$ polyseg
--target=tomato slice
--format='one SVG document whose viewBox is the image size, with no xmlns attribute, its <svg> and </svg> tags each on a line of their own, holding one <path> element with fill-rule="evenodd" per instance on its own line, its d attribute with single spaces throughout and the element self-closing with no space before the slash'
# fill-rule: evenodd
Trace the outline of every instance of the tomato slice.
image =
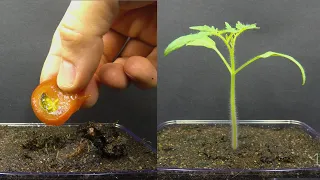
<svg viewBox="0 0 320 180">
<path fill-rule="evenodd" d="M 32 94 L 31 101 L 32 108 L 35 114 L 39 120 L 48 125 L 52 125 L 59 126 L 63 124 L 77 111 L 78 111 L 88 96 L 85 95 L 84 91 L 77 93 L 67 93 L 62 91 L 57 85 L 56 80 L 56 76 L 55 78 L 45 81 L 36 87 Z"/>
</svg>

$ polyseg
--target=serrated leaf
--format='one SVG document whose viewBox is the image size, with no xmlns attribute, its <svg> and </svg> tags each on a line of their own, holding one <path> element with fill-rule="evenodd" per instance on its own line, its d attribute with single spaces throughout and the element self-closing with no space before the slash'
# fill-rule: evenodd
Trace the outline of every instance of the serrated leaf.
<svg viewBox="0 0 320 180">
<path fill-rule="evenodd" d="M 201 31 L 199 32 L 209 32 L 215 34 L 213 33 L 218 33 L 218 29 L 216 29 L 213 25 L 212 27 L 206 25 L 202 26 L 193 26 L 189 27 L 189 29 Z"/>
<path fill-rule="evenodd" d="M 226 29 L 232 29 L 231 25 L 227 22 L 225 22 Z"/>
<path fill-rule="evenodd" d="M 226 25 L 225 29 L 225 33 L 226 32 L 234 33 L 238 31 L 229 24 L 230 23 L 225 22 L 225 27 Z"/>
<path fill-rule="evenodd" d="M 236 27 L 239 31 L 240 30 L 246 26 L 239 21 L 236 23 Z"/>
<path fill-rule="evenodd" d="M 238 21 L 236 24 L 236 26 L 237 30 L 241 31 L 253 29 L 258 29 L 260 28 L 255 25 L 257 24 L 244 24 Z"/>
<path fill-rule="evenodd" d="M 194 26 L 188 27 L 193 30 L 206 31 L 207 32 L 212 30 L 211 27 L 207 26 L 208 25 L 205 25 L 201 26 Z"/>
<path fill-rule="evenodd" d="M 199 39 L 197 39 L 186 44 L 188 46 L 201 46 L 206 47 L 212 49 L 216 49 L 216 44 L 211 38 L 207 36 L 204 36 Z"/>
<path fill-rule="evenodd" d="M 200 33 L 195 34 L 191 34 L 183 36 L 180 37 L 171 42 L 167 47 L 164 52 L 165 57 L 166 56 L 173 51 L 174 51 L 180 48 L 193 41 L 200 39 L 204 37 L 208 37 L 209 33 L 200 32 Z"/>
</svg>

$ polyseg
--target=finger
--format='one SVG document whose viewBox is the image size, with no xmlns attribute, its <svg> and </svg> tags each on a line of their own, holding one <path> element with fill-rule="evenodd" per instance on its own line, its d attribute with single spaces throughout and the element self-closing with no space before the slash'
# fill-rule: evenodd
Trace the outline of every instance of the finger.
<svg viewBox="0 0 320 180">
<path fill-rule="evenodd" d="M 103 43 L 102 36 L 107 33 L 112 23 L 112 20 L 116 14 L 118 9 L 116 0 L 105 0 L 103 1 L 72 1 L 57 30 L 60 36 L 61 44 L 59 55 L 62 61 L 60 65 L 57 83 L 60 88 L 65 91 L 77 91 L 86 87 L 91 79 L 99 64 L 99 62 L 103 53 Z"/>
<path fill-rule="evenodd" d="M 121 64 L 119 60 L 115 63 L 108 63 L 103 65 L 100 69 L 99 74 L 99 78 L 100 82 L 110 87 L 118 89 L 123 89 L 127 88 L 129 84 L 129 80 L 127 76 L 124 72 L 124 67 L 122 62 Z M 117 58 L 120 59 L 122 58 Z M 123 62 L 125 61 L 124 59 Z"/>
<path fill-rule="evenodd" d="M 156 0 L 150 0 L 148 1 L 120 1 L 119 4 L 120 6 L 120 10 L 126 11 L 139 8 L 144 7 L 151 4 L 156 3 Z"/>
<path fill-rule="evenodd" d="M 127 58 L 128 60 L 128 57 L 120 57 L 116 59 L 113 63 L 118 63 L 124 65 L 126 61 Z"/>
<path fill-rule="evenodd" d="M 157 86 L 157 72 L 155 68 L 150 61 L 146 58 L 139 56 L 132 56 L 126 60 L 124 67 L 124 71 L 129 78 L 138 86 L 141 88 L 152 88 Z"/>
<path fill-rule="evenodd" d="M 41 83 L 54 77 L 57 76 L 59 69 L 61 61 L 60 54 L 60 36 L 58 32 L 56 31 L 53 36 L 53 38 L 49 52 L 45 61 L 43 65 L 40 77 L 40 83 Z"/>
<path fill-rule="evenodd" d="M 82 107 L 85 108 L 89 108 L 95 105 L 98 99 L 99 95 L 99 91 L 97 81 L 96 75 L 94 75 L 94 76 L 90 81 L 88 85 L 85 90 L 85 94 L 89 95 L 89 96 L 84 103 Z"/>
<path fill-rule="evenodd" d="M 103 36 L 104 52 L 103 50 L 104 60 L 106 60 L 102 63 L 114 62 L 113 61 L 116 57 L 126 42 L 127 41 L 127 37 L 116 32 L 112 30 L 111 30 Z"/>
<path fill-rule="evenodd" d="M 132 10 L 121 14 L 116 18 L 112 26 L 113 29 L 118 32 L 126 36 L 132 37 L 133 38 L 137 38 L 153 46 L 156 46 L 157 42 L 157 6 L 152 4 L 152 5 L 147 6 L 137 9 Z M 148 16 L 145 15 L 148 14 Z"/>
<path fill-rule="evenodd" d="M 155 47 L 152 51 L 146 58 L 149 59 L 149 60 L 155 68 L 156 70 L 157 68 L 157 47 Z"/>
<path fill-rule="evenodd" d="M 131 39 L 127 44 L 123 50 L 121 54 L 121 57 L 139 56 L 145 57 L 148 56 L 153 49 L 153 47 L 141 41 L 133 39 Z"/>
</svg>

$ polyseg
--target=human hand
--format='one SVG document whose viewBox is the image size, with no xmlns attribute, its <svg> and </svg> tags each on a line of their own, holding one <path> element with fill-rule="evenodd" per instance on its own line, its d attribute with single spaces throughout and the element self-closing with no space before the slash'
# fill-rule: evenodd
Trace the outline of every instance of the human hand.
<svg viewBox="0 0 320 180">
<path fill-rule="evenodd" d="M 57 84 L 61 90 L 68 92 L 76 92 L 84 89 L 90 96 L 84 104 L 84 107 L 92 107 L 96 102 L 99 96 L 98 87 L 101 83 L 114 88 L 125 89 L 131 81 L 138 87 L 143 89 L 157 87 L 157 8 L 156 1 L 146 1 L 142 2 L 132 1 L 105 0 L 101 1 L 72 1 L 54 34 L 49 52 L 43 66 L 40 78 L 40 83 L 57 75 Z M 119 56 L 117 56 L 129 36 L 131 38 Z"/>
</svg>

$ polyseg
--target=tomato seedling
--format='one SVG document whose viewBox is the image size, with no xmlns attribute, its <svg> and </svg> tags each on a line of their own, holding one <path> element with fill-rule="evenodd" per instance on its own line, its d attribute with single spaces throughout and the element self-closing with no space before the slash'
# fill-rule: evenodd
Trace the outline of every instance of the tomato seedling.
<svg viewBox="0 0 320 180">
<path fill-rule="evenodd" d="M 295 59 L 288 55 L 276 52 L 270 51 L 264 53 L 256 56 L 249 60 L 241 66 L 237 68 L 235 62 L 235 46 L 237 38 L 245 31 L 250 30 L 261 29 L 255 25 L 257 24 L 244 24 L 238 21 L 233 28 L 229 23 L 225 22 L 225 28 L 220 30 L 211 25 L 211 27 L 206 25 L 202 26 L 193 26 L 189 28 L 198 31 L 198 33 L 191 34 L 179 37 L 170 43 L 164 51 L 164 55 L 166 56 L 170 53 L 184 46 L 200 46 L 208 48 L 213 50 L 217 53 L 228 70 L 230 74 L 230 113 L 232 125 L 232 145 L 233 149 L 237 149 L 238 145 L 237 136 L 238 132 L 237 121 L 236 94 L 236 75 L 242 70 L 250 64 L 260 59 L 267 58 L 273 56 L 277 56 L 285 58 L 297 65 L 301 72 L 302 78 L 302 85 L 305 85 L 306 77 L 304 69 L 300 63 Z M 223 55 L 218 49 L 215 42 L 211 37 L 212 36 L 217 37 L 224 42 L 228 50 L 229 54 L 229 63 Z"/>
</svg>

